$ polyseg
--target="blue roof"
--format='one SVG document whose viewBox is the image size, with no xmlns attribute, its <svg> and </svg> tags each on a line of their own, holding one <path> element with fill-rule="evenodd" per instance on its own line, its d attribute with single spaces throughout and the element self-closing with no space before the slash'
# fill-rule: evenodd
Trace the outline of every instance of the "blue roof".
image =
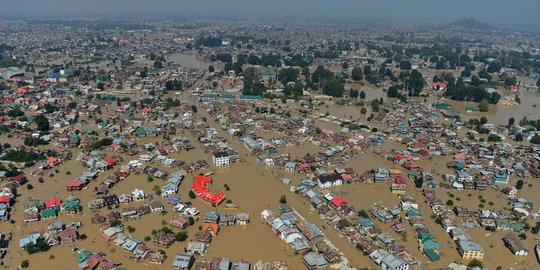
<svg viewBox="0 0 540 270">
<path fill-rule="evenodd" d="M 373 227 L 374 225 L 373 223 L 370 219 L 366 218 L 360 218 L 359 223 L 362 227 Z"/>
<path fill-rule="evenodd" d="M 19 240 L 20 249 L 21 248 L 22 248 L 28 244 L 33 243 L 31 244 L 36 244 L 38 239 L 40 238 L 40 234 L 39 233 L 35 233 Z"/>
<path fill-rule="evenodd" d="M 262 99 L 262 96 L 256 95 L 242 95 L 241 94 L 240 99 L 258 99 L 258 100 Z"/>
</svg>

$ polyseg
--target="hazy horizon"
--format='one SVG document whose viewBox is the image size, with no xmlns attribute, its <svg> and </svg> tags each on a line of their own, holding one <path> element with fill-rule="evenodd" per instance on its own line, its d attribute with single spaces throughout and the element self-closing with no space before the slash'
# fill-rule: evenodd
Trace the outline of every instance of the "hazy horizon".
<svg viewBox="0 0 540 270">
<path fill-rule="evenodd" d="M 89 16 L 156 17 L 215 18 L 231 18 L 254 19 L 258 18 L 284 20 L 298 19 L 388 23 L 402 22 L 444 24 L 449 23 L 463 17 L 471 17 L 478 21 L 497 26 L 516 26 L 537 28 L 540 23 L 540 18 L 537 14 L 540 9 L 540 0 L 456 0 L 452 1 L 432 0 L 316 0 L 278 0 L 270 1 L 248 0 L 114 0 L 95 0 L 91 1 L 75 0 L 24 0 L 9 2 L 5 0 L 0 1 L 9 7 L 0 10 L 0 18 L 11 18 L 34 19 Z"/>
</svg>

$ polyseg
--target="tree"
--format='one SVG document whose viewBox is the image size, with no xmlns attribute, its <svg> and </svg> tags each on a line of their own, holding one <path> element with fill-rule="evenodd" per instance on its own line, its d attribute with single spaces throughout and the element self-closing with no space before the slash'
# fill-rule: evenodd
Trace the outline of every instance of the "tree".
<svg viewBox="0 0 540 270">
<path fill-rule="evenodd" d="M 45 111 L 48 113 L 52 113 L 59 110 L 58 107 L 57 107 L 50 103 L 46 103 L 44 106 Z"/>
<path fill-rule="evenodd" d="M 175 90 L 181 90 L 182 88 L 182 82 L 175 79 L 176 80 L 170 80 L 166 81 L 165 85 L 165 89 L 168 91 Z"/>
<path fill-rule="evenodd" d="M 28 268 L 29 266 L 29 262 L 28 260 L 24 260 L 22 261 L 20 266 L 22 267 L 20 268 Z"/>
<path fill-rule="evenodd" d="M 77 106 L 78 105 L 77 102 L 73 101 L 68 104 L 68 108 L 73 109 L 75 109 Z"/>
<path fill-rule="evenodd" d="M 334 97 L 339 97 L 343 96 L 344 90 L 344 84 L 336 79 L 331 79 L 327 81 L 326 82 L 323 89 L 323 93 Z"/>
<path fill-rule="evenodd" d="M 487 68 L 487 72 L 492 73 L 499 73 L 502 67 L 501 62 L 497 61 L 493 61 L 492 64 L 491 62 Z"/>
<path fill-rule="evenodd" d="M 100 90 L 104 90 L 105 85 L 104 84 L 103 82 L 98 82 L 97 84 L 97 88 Z"/>
<path fill-rule="evenodd" d="M 360 91 L 360 95 L 359 93 L 360 99 L 365 99 L 366 97 L 366 93 L 364 91 Z"/>
<path fill-rule="evenodd" d="M 159 69 L 163 68 L 163 63 L 161 62 L 162 61 L 156 60 L 153 65 L 154 68 Z"/>
<path fill-rule="evenodd" d="M 515 187 L 517 188 L 515 189 L 521 190 L 523 188 L 524 182 L 522 179 L 519 179 L 517 182 Z"/>
<path fill-rule="evenodd" d="M 196 198 L 196 194 L 192 191 L 194 190 L 190 190 L 189 192 L 189 196 L 191 199 L 195 199 Z"/>
<path fill-rule="evenodd" d="M 446 201 L 446 205 L 449 206 L 453 206 L 454 204 L 453 200 L 450 200 L 450 199 Z"/>
<path fill-rule="evenodd" d="M 148 72 L 145 70 L 141 70 L 139 74 L 141 78 L 146 78 L 148 76 Z"/>
<path fill-rule="evenodd" d="M 366 76 L 370 75 L 372 70 L 371 71 L 371 66 L 367 65 L 365 65 L 363 71 L 364 76 Z"/>
<path fill-rule="evenodd" d="M 482 112 L 488 112 L 489 110 L 489 105 L 487 101 L 486 100 L 482 100 L 479 104 L 479 110 Z"/>
<path fill-rule="evenodd" d="M 494 134 L 490 134 L 487 139 L 488 142 L 498 142 L 502 141 L 502 138 L 499 136 Z"/>
<path fill-rule="evenodd" d="M 279 202 L 283 204 L 286 204 L 287 202 L 286 195 L 282 195 L 280 198 Z"/>
<path fill-rule="evenodd" d="M 482 261 L 481 261 L 477 259 L 474 259 L 470 261 L 467 265 L 467 266 L 472 267 L 479 267 L 481 269 L 483 268 L 483 264 Z"/>
<path fill-rule="evenodd" d="M 473 75 L 471 78 L 471 84 L 474 86 L 480 86 L 481 82 L 478 76 L 477 75 Z"/>
<path fill-rule="evenodd" d="M 411 92 L 411 96 L 417 96 L 421 93 L 422 89 L 426 84 L 425 80 L 420 72 L 416 70 L 412 70 L 406 81 L 406 90 L 412 91 Z"/>
<path fill-rule="evenodd" d="M 365 218 L 369 218 L 369 214 L 366 210 L 362 209 L 361 209 L 358 214 L 359 216 Z"/>
<path fill-rule="evenodd" d="M 49 121 L 44 115 L 40 115 L 35 118 L 35 122 L 37 126 L 38 130 L 43 131 L 48 131 L 50 128 Z"/>
<path fill-rule="evenodd" d="M 303 75 L 307 78 L 309 78 L 310 74 L 310 72 L 309 67 L 304 67 L 302 70 L 302 75 Z"/>
<path fill-rule="evenodd" d="M 176 233 L 175 236 L 176 241 L 183 242 L 188 238 L 188 234 L 184 231 L 183 231 Z"/>
<path fill-rule="evenodd" d="M 360 111 L 361 114 L 366 114 L 367 110 L 365 107 L 362 107 Z"/>
<path fill-rule="evenodd" d="M 359 95 L 359 94 L 358 90 L 351 89 L 349 92 L 349 96 L 352 98 L 356 99 Z"/>
<path fill-rule="evenodd" d="M 486 79 L 488 82 L 492 80 L 492 76 L 485 70 L 482 70 L 478 72 L 478 77 L 481 78 Z"/>
<path fill-rule="evenodd" d="M 393 85 L 389 87 L 387 91 L 387 97 L 394 97 L 392 98 L 398 97 L 398 87 L 397 85 Z"/>
<path fill-rule="evenodd" d="M 480 118 L 480 124 L 483 125 L 487 123 L 488 121 L 486 117 L 484 116 Z"/>
<path fill-rule="evenodd" d="M 540 222 L 537 222 L 535 226 L 531 228 L 531 232 L 534 234 L 538 234 L 540 231 Z"/>
<path fill-rule="evenodd" d="M 334 76 L 333 72 L 332 72 L 329 70 L 324 68 L 324 66 L 320 65 L 322 66 L 318 66 L 311 76 L 311 81 L 315 83 L 318 83 L 323 81 L 332 79 Z"/>
<path fill-rule="evenodd" d="M 286 84 L 290 82 L 295 82 L 298 78 L 299 74 L 299 70 L 298 70 L 294 68 L 288 68 L 286 69 L 281 69 L 278 74 L 278 79 L 284 84 Z"/>
<path fill-rule="evenodd" d="M 243 81 L 244 87 L 242 93 L 245 95 L 262 95 L 266 92 L 266 88 L 260 81 L 259 75 L 258 75 L 256 70 L 254 68 L 250 67 L 243 72 Z"/>
<path fill-rule="evenodd" d="M 8 112 L 8 116 L 11 117 L 15 118 L 16 117 L 22 116 L 24 115 L 24 111 L 23 113 L 18 107 L 13 109 Z"/>
<path fill-rule="evenodd" d="M 533 144 L 540 144 L 540 135 L 537 134 L 529 141 Z"/>
<path fill-rule="evenodd" d="M 209 73 L 210 71 L 211 73 L 215 71 L 215 69 L 213 65 L 209 65 L 208 69 Z"/>
<path fill-rule="evenodd" d="M 424 181 L 423 177 L 418 177 L 420 178 L 415 179 L 415 187 L 420 188 L 424 187 L 423 186 Z"/>
<path fill-rule="evenodd" d="M 359 67 L 354 67 L 351 73 L 351 76 L 352 80 L 357 81 L 361 81 L 363 78 L 362 69 Z"/>
<path fill-rule="evenodd" d="M 410 70 L 412 69 L 412 65 L 410 61 L 401 61 L 400 64 L 400 69 L 405 70 Z"/>
<path fill-rule="evenodd" d="M 514 117 L 510 117 L 508 120 L 508 127 L 512 127 L 513 126 L 515 122 L 515 118 Z"/>
</svg>

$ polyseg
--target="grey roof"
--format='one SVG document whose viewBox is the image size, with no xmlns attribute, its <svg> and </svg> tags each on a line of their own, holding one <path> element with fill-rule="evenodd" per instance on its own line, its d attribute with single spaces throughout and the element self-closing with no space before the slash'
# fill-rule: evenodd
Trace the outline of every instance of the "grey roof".
<svg viewBox="0 0 540 270">
<path fill-rule="evenodd" d="M 172 264 L 173 267 L 178 268 L 189 268 L 193 262 L 194 260 L 193 254 L 188 252 L 189 253 L 185 253 L 177 254 L 174 258 Z"/>
<path fill-rule="evenodd" d="M 484 252 L 483 248 L 478 243 L 470 241 L 461 241 L 457 243 L 464 252 L 471 251 L 479 251 Z"/>
<path fill-rule="evenodd" d="M 387 266 L 387 269 L 396 269 L 400 266 L 407 263 L 404 260 L 397 256 L 393 254 L 389 254 L 389 255 L 383 258 L 382 263 L 383 264 Z"/>
<path fill-rule="evenodd" d="M 319 268 L 317 267 L 322 267 L 326 265 L 327 264 L 326 260 L 323 255 L 320 254 L 315 252 L 310 252 L 302 257 L 305 263 L 309 266 Z"/>
</svg>

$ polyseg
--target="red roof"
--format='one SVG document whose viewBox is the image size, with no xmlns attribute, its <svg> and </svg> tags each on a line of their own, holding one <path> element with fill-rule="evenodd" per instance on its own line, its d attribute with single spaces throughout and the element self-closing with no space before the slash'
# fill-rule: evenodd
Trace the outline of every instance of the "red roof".
<svg viewBox="0 0 540 270">
<path fill-rule="evenodd" d="M 143 108 L 139 110 L 141 113 L 147 113 L 151 112 L 151 109 L 147 107 Z"/>
<path fill-rule="evenodd" d="M 334 206 L 338 207 L 342 205 L 343 204 L 347 204 L 346 200 L 342 199 L 344 198 L 337 197 L 335 198 L 333 198 L 330 202 L 335 205 Z"/>
<path fill-rule="evenodd" d="M 401 177 L 397 177 L 394 181 L 396 182 L 394 183 L 401 184 L 406 184 L 407 182 L 405 178 Z"/>
<path fill-rule="evenodd" d="M 45 202 L 46 209 L 47 208 L 56 207 L 61 205 L 61 201 L 56 199 L 56 197 L 55 196 L 51 196 L 50 199 Z"/>
<path fill-rule="evenodd" d="M 4 196 L 1 196 L 0 199 L 0 203 L 9 203 L 11 199 L 10 196 L 6 196 L 8 195 Z"/>
<path fill-rule="evenodd" d="M 112 165 L 116 164 L 116 160 L 114 158 L 110 157 L 105 157 L 104 160 L 105 161 L 110 165 Z"/>
<path fill-rule="evenodd" d="M 69 183 L 65 186 L 68 187 L 79 187 L 83 185 L 84 185 L 84 183 L 80 181 L 73 181 Z"/>
<path fill-rule="evenodd" d="M 23 174 L 19 174 L 21 175 L 13 176 L 12 176 L 8 178 L 10 182 L 11 181 L 22 182 L 26 180 L 26 176 Z"/>
<path fill-rule="evenodd" d="M 310 169 L 310 165 L 306 163 L 297 163 L 296 166 L 297 166 L 299 170 L 303 170 Z"/>
<path fill-rule="evenodd" d="M 432 83 L 432 87 L 446 88 L 447 86 L 446 84 L 435 82 L 437 83 Z"/>
<path fill-rule="evenodd" d="M 207 202 L 209 202 L 213 204 L 218 204 L 222 202 L 225 198 L 225 194 L 221 192 L 213 194 L 208 190 L 208 186 L 212 181 L 211 177 L 202 175 L 198 175 L 194 180 L 192 188 L 195 194 L 201 199 Z"/>
</svg>

